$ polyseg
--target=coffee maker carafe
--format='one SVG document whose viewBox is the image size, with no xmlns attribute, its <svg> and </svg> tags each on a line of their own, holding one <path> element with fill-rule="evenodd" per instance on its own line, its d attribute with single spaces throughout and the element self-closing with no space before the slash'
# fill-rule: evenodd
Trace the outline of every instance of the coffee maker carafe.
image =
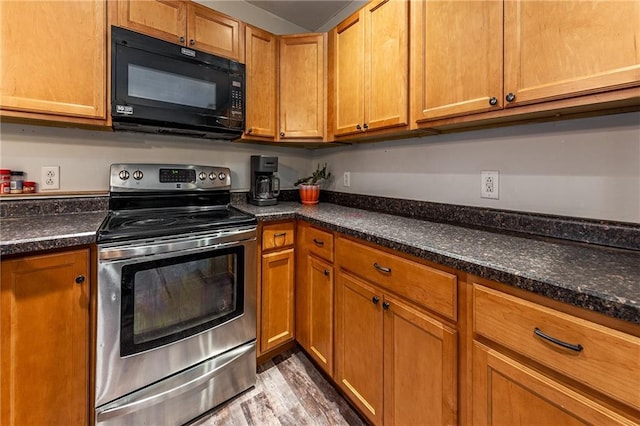
<svg viewBox="0 0 640 426">
<path fill-rule="evenodd" d="M 280 179 L 273 174 L 278 171 L 278 158 L 267 156 L 251 156 L 251 165 L 250 170 L 251 174 L 250 203 L 255 205 L 262 206 L 277 204 L 277 198 L 280 192 Z"/>
</svg>

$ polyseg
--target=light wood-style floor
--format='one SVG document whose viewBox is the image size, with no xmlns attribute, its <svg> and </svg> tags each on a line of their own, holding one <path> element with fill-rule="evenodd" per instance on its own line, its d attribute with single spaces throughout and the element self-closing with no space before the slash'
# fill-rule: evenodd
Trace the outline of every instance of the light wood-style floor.
<svg viewBox="0 0 640 426">
<path fill-rule="evenodd" d="M 366 424 L 319 372 L 300 349 L 296 348 L 277 356 L 258 367 L 257 383 L 255 387 L 195 422 L 192 426 L 291 425 L 353 425 L 362 426 Z"/>
</svg>

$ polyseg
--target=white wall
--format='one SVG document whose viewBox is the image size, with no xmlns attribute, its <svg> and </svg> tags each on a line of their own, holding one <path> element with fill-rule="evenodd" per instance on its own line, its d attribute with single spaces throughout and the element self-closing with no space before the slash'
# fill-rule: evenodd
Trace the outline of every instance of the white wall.
<svg viewBox="0 0 640 426">
<path fill-rule="evenodd" d="M 353 145 L 345 148 L 315 151 L 313 155 L 313 166 L 319 162 L 327 162 L 335 177 L 327 188 L 337 191 L 465 205 L 633 222 L 640 223 L 640 112 L 592 118 L 526 125 L 378 143 Z M 500 200 L 480 199 L 480 174 L 481 170 L 498 170 L 500 174 Z M 342 178 L 345 170 L 351 173 L 351 187 L 344 187 Z"/>
<path fill-rule="evenodd" d="M 278 156 L 283 189 L 291 189 L 295 180 L 310 173 L 318 162 L 327 162 L 335 177 L 326 188 L 338 191 L 418 200 L 640 223 L 640 112 L 592 118 L 509 127 L 445 135 L 323 149 L 313 151 L 297 148 L 200 140 L 173 137 L 8 124 L 3 124 L 0 133 L 0 167 L 26 171 L 28 180 L 40 181 L 40 168 L 45 165 L 61 165 L 61 191 L 108 190 L 108 168 L 111 163 L 127 162 L 189 163 L 227 166 L 232 169 L 233 190 L 241 191 L 249 189 L 249 156 L 257 154 Z M 500 170 L 500 200 L 487 200 L 480 197 L 480 170 Z M 345 171 L 351 172 L 351 187 L 342 186 L 342 176 Z"/>
<path fill-rule="evenodd" d="M 25 180 L 41 182 L 41 166 L 60 165 L 61 191 L 108 191 L 109 164 L 123 162 L 168 163 L 225 166 L 232 170 L 232 191 L 249 190 L 249 164 L 251 155 L 274 155 L 279 157 L 279 174 L 283 190 L 293 188 L 293 182 L 307 172 L 311 166 L 309 150 L 293 149 L 259 145 L 129 133 L 122 133 L 12 124 L 2 124 L 0 131 L 0 167 L 23 171 L 27 173 Z"/>
</svg>

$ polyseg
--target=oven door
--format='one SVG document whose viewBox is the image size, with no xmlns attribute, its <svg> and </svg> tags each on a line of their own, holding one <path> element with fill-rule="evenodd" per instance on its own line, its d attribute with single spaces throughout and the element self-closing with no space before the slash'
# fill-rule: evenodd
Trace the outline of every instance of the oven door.
<svg viewBox="0 0 640 426">
<path fill-rule="evenodd" d="M 96 407 L 256 339 L 256 232 L 254 226 L 243 229 L 124 244 L 99 246 L 96 368 Z"/>
</svg>

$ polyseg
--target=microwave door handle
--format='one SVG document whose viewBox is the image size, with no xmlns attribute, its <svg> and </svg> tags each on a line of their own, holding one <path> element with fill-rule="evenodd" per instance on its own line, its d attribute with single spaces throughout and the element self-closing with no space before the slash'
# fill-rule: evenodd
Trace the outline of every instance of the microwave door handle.
<svg viewBox="0 0 640 426">
<path fill-rule="evenodd" d="M 171 399 L 183 393 L 195 390 L 204 386 L 212 379 L 219 375 L 225 369 L 232 364 L 253 351 L 255 347 L 255 341 L 249 343 L 232 350 L 206 362 L 200 367 L 206 371 L 202 374 L 188 380 L 172 388 L 166 389 L 166 383 L 160 382 L 147 388 L 138 391 L 124 398 L 127 402 L 121 405 L 121 401 L 115 401 L 102 408 L 97 408 L 97 422 L 99 422 L 133 413 Z M 181 378 L 181 373 L 172 378 L 175 380 Z"/>
</svg>

